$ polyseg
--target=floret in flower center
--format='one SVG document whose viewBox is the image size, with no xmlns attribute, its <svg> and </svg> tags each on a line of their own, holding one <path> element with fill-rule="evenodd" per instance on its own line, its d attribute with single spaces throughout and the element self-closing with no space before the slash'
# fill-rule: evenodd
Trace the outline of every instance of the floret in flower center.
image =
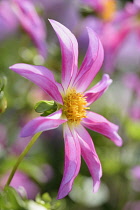
<svg viewBox="0 0 140 210">
<path fill-rule="evenodd" d="M 116 4 L 115 0 L 105 0 L 104 3 L 103 7 L 103 11 L 101 13 L 101 17 L 106 21 L 112 20 L 113 17 L 116 11 Z"/>
<path fill-rule="evenodd" d="M 63 98 L 63 103 L 64 101 L 63 108 L 62 106 L 63 113 L 67 118 L 69 123 L 74 123 L 79 124 L 81 122 L 82 118 L 85 118 L 86 116 L 86 109 L 90 109 L 87 107 L 86 108 L 87 104 L 86 97 L 84 97 L 82 93 L 78 92 L 73 88 L 73 89 L 68 90 L 66 94 Z"/>
</svg>

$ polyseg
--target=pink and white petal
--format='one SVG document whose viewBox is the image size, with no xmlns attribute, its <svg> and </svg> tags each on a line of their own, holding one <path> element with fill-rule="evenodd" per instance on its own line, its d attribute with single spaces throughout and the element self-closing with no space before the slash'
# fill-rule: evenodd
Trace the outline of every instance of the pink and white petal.
<svg viewBox="0 0 140 210">
<path fill-rule="evenodd" d="M 76 135 L 75 131 L 70 130 L 70 129 L 66 123 L 64 125 L 64 133 L 65 151 L 65 158 L 64 173 L 62 181 L 59 189 L 58 196 L 57 198 L 60 199 L 64 197 L 70 192 L 72 188 L 73 182 L 78 173 L 80 169 L 81 159 L 81 152 L 79 142 Z"/>
<path fill-rule="evenodd" d="M 69 29 L 68 29 L 64 26 L 58 22 L 54 20 L 49 20 L 57 35 L 60 43 L 62 56 L 62 84 L 65 90 L 66 90 L 72 81 L 74 80 L 77 73 L 78 51 L 78 45 L 77 41 L 75 37 L 70 31 Z"/>
<path fill-rule="evenodd" d="M 62 97 L 58 89 L 57 84 L 55 81 L 54 77 L 50 70 L 42 66 L 37 66 L 21 63 L 17 64 L 16 64 L 10 67 L 10 69 L 33 82 L 40 87 L 54 100 L 59 103 L 63 104 L 62 99 Z"/>
<path fill-rule="evenodd" d="M 56 82 L 59 92 L 62 94 L 64 93 L 64 89 L 61 83 Z"/>
<path fill-rule="evenodd" d="M 62 114 L 62 110 L 59 110 L 55 112 L 48 116 L 44 117 L 38 117 L 32 120 L 25 125 L 21 131 L 21 137 L 33 136 L 35 134 L 39 132 L 41 132 L 57 128 L 60 125 L 66 122 L 68 120 L 61 119 Z"/>
<path fill-rule="evenodd" d="M 100 69 L 103 62 L 104 54 L 103 48 L 101 43 L 98 37 L 92 29 L 88 28 L 87 27 L 88 31 L 89 39 L 89 44 L 87 52 L 83 61 L 80 69 L 78 73 L 74 82 L 73 86 L 75 86 L 78 91 L 82 92 L 86 90 L 86 89 L 92 81 L 93 79 Z"/>
<path fill-rule="evenodd" d="M 101 81 L 99 82 L 93 87 L 87 91 L 86 91 L 84 95 L 86 98 L 87 104 L 88 102 L 87 106 L 88 106 L 94 102 L 100 97 L 102 96 L 102 95 L 107 89 L 112 82 L 112 81 L 109 76 L 110 75 L 104 74 Z"/>
<path fill-rule="evenodd" d="M 122 140 L 120 136 L 119 136 L 117 132 L 119 127 L 116 125 L 108 121 L 107 119 L 100 115 L 96 113 L 92 112 L 89 112 L 88 110 L 87 114 L 87 118 L 85 118 L 83 119 L 82 124 L 83 125 L 89 129 L 90 129 L 99 133 L 110 139 L 112 141 L 118 146 L 122 146 Z"/>
<path fill-rule="evenodd" d="M 82 125 L 81 125 L 76 128 L 75 129 L 78 135 L 78 137 L 80 144 L 81 148 L 81 152 L 82 156 L 86 163 L 88 167 L 90 172 L 93 179 L 93 188 L 94 192 L 98 192 L 97 191 L 100 185 L 100 179 L 102 175 L 102 170 L 100 161 L 97 154 L 92 140 L 89 134 L 86 130 Z"/>
</svg>

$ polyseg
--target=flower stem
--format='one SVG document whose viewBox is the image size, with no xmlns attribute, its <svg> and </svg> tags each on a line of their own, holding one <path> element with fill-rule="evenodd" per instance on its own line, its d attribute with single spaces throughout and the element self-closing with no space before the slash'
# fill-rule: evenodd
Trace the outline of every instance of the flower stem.
<svg viewBox="0 0 140 210">
<path fill-rule="evenodd" d="M 31 148 L 41 134 L 43 132 L 39 132 L 37 133 L 33 136 L 31 140 L 25 148 L 18 158 L 16 163 L 13 168 L 5 185 L 6 186 L 4 187 L 9 186 L 10 183 L 19 165 L 25 156 Z"/>
</svg>

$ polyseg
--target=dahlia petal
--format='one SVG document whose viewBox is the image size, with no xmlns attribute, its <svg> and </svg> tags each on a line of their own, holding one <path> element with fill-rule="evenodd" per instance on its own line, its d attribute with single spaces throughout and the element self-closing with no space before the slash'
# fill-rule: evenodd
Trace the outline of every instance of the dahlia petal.
<svg viewBox="0 0 140 210">
<path fill-rule="evenodd" d="M 50 22 L 55 31 L 57 35 L 61 46 L 62 58 L 62 84 L 64 88 L 64 89 L 68 89 L 67 88 L 70 84 L 75 78 L 77 71 L 78 53 L 78 44 L 76 39 L 74 35 L 64 26 L 58 22 L 53 20 L 50 20 Z"/>
<path fill-rule="evenodd" d="M 94 192 L 98 192 L 97 191 L 100 185 L 100 179 L 102 175 L 102 170 L 100 161 L 97 154 L 92 140 L 89 134 L 86 130 L 81 124 L 80 126 L 75 129 L 78 135 L 78 137 L 80 144 L 81 148 L 81 152 L 82 156 L 86 163 L 88 167 L 90 172 L 93 179 L 93 188 Z"/>
<path fill-rule="evenodd" d="M 112 27 L 110 24 L 106 25 L 104 32 L 103 40 L 102 41 L 104 44 L 105 56 L 106 54 L 104 61 L 104 68 L 105 72 L 112 73 L 114 71 L 116 63 L 116 55 L 118 54 L 118 50 L 119 50 L 121 46 L 128 34 L 132 29 L 131 25 L 130 23 L 126 21 L 125 24 L 122 25 L 118 31 L 117 27 Z M 119 20 L 120 23 L 119 19 L 118 21 L 116 20 L 116 25 L 117 23 Z M 110 39 L 107 38 L 110 37 Z M 123 19 L 124 21 L 124 16 Z"/>
<path fill-rule="evenodd" d="M 44 57 L 46 57 L 47 53 L 47 45 L 45 39 L 46 41 L 46 29 L 44 21 L 38 15 L 36 11 L 34 6 L 31 1 L 25 0 L 24 1 L 18 0 L 13 0 L 15 10 L 14 11 L 20 23 L 24 29 L 29 35 L 35 44 L 38 49 L 40 54 Z"/>
<path fill-rule="evenodd" d="M 92 112 L 89 112 L 88 110 L 87 114 L 87 118 L 84 118 L 82 122 L 83 125 L 89 129 L 90 129 L 99 133 L 100 133 L 111 140 L 112 141 L 118 146 L 122 146 L 122 140 L 120 136 L 119 136 L 117 132 L 118 130 L 118 126 L 110 122 L 105 118 L 102 116 L 96 113 Z"/>
<path fill-rule="evenodd" d="M 102 95 L 107 89 L 112 82 L 112 81 L 109 76 L 110 75 L 104 74 L 101 81 L 99 82 L 93 87 L 87 91 L 86 91 L 84 95 L 86 98 L 86 100 L 88 104 L 87 104 L 88 106 L 94 102 L 100 97 L 102 96 Z"/>
<path fill-rule="evenodd" d="M 62 114 L 62 110 L 59 110 L 46 117 L 38 117 L 32 120 L 25 125 L 21 131 L 21 137 L 33 136 L 35 134 L 39 132 L 50 130 L 56 128 L 60 125 L 66 122 L 68 120 L 60 119 L 60 118 Z"/>
<path fill-rule="evenodd" d="M 88 28 L 87 27 L 88 31 L 89 39 L 89 44 L 88 49 L 82 64 L 80 69 L 77 75 L 73 85 L 74 87 L 75 85 L 76 89 L 82 92 L 86 90 L 86 89 L 92 81 L 95 76 L 98 72 L 102 64 L 104 56 L 104 53 L 102 45 L 99 39 L 92 29 Z"/>
<path fill-rule="evenodd" d="M 76 133 L 71 131 L 67 124 L 65 124 L 64 131 L 65 150 L 65 160 L 64 173 L 63 177 L 59 190 L 58 195 L 58 199 L 60 199 L 64 197 L 71 191 L 73 182 L 78 173 L 80 169 L 81 159 L 80 160 L 81 154 L 79 142 L 77 138 L 77 137 Z"/>
<path fill-rule="evenodd" d="M 52 97 L 52 99 L 59 103 L 63 104 L 62 99 L 62 97 L 58 89 L 57 84 L 55 81 L 54 77 L 50 70 L 42 66 L 37 66 L 21 63 L 17 64 L 16 64 L 10 67 L 10 69 L 14 71 L 24 77 L 30 80 L 43 89 L 48 95 Z"/>
</svg>

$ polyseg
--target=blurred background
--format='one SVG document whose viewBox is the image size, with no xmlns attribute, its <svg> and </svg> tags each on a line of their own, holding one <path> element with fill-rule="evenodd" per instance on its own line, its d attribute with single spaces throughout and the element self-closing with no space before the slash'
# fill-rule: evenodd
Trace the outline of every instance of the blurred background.
<svg viewBox="0 0 140 210">
<path fill-rule="evenodd" d="M 40 89 L 32 83 L 13 72 L 8 67 L 16 63 L 25 63 L 45 66 L 54 72 L 56 80 L 60 83 L 61 67 L 61 55 L 59 43 L 55 33 L 51 27 L 48 18 L 56 20 L 63 24 L 71 30 L 77 38 L 79 45 L 79 67 L 83 59 L 88 46 L 88 37 L 86 27 L 91 27 L 99 36 L 105 49 L 105 59 L 102 67 L 92 84 L 96 84 L 101 78 L 104 73 L 108 73 L 113 81 L 106 93 L 97 101 L 92 105 L 91 110 L 102 115 L 115 124 L 119 125 L 119 134 L 123 140 L 123 147 L 117 147 L 109 140 L 97 133 L 89 131 L 95 145 L 96 150 L 102 165 L 103 171 L 100 188 L 97 193 L 92 193 L 92 180 L 86 165 L 83 160 L 79 174 L 74 182 L 73 188 L 69 195 L 60 201 L 58 205 L 47 206 L 46 202 L 56 202 L 56 198 L 63 174 L 64 156 L 64 143 L 61 127 L 51 131 L 44 132 L 28 154 L 22 162 L 10 185 L 14 187 L 24 200 L 32 200 L 29 207 L 25 209 L 34 210 L 52 209 L 71 210 L 140 210 L 140 0 L 131 1 L 125 0 L 35 0 L 1 0 L 0 3 L 0 167 L 0 187 L 2 191 L 11 170 L 18 157 L 30 140 L 30 138 L 20 138 L 20 129 L 30 120 L 39 115 L 34 109 L 34 105 L 41 100 L 47 100 L 48 96 Z M 5 208 L 1 197 L 0 204 L 1 210 L 12 209 L 10 206 Z M 38 194 L 42 195 L 47 192 L 48 197 L 44 201 Z M 15 209 L 24 209 L 20 207 L 15 207 Z M 11 198 L 12 203 L 15 198 Z"/>
</svg>

